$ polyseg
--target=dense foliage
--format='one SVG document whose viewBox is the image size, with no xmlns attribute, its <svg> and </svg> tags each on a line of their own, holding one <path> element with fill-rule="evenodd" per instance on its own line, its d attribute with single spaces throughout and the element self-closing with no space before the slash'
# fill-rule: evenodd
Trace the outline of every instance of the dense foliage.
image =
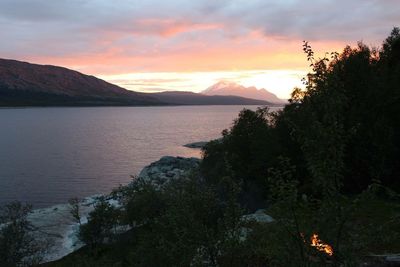
<svg viewBox="0 0 400 267">
<path fill-rule="evenodd" d="M 389 211 L 381 201 L 397 202 L 400 189 L 400 146 L 399 142 L 400 126 L 400 29 L 395 28 L 379 50 L 370 48 L 360 42 L 356 48 L 346 47 L 341 54 L 336 53 L 326 54 L 324 58 L 316 60 L 309 44 L 304 42 L 303 49 L 312 70 L 304 80 L 305 90 L 295 87 L 288 105 L 281 111 L 274 113 L 262 108 L 255 111 L 243 110 L 230 129 L 224 131 L 222 140 L 211 142 L 205 147 L 202 168 L 203 175 L 211 181 L 217 180 L 221 173 L 228 175 L 241 184 L 243 189 L 240 201 L 249 211 L 267 204 L 270 212 L 280 223 L 268 228 L 279 235 L 281 241 L 275 240 L 276 255 L 272 251 L 270 256 L 275 260 L 274 264 L 285 266 L 306 266 L 324 264 L 356 264 L 362 255 L 368 255 L 366 245 L 372 233 L 379 229 L 382 247 L 394 249 L 390 244 L 399 236 L 399 221 L 394 208 Z M 327 259 L 316 259 L 305 236 L 320 232 L 333 247 L 335 254 Z M 379 207 L 378 203 L 382 204 L 381 209 L 387 212 L 385 227 L 374 224 L 360 226 L 360 220 L 371 207 Z M 273 235 L 265 238 L 273 241 Z"/>
<path fill-rule="evenodd" d="M 338 190 L 349 193 L 361 193 L 375 180 L 398 191 L 400 187 L 400 113 L 400 38 L 399 28 L 395 28 L 383 44 L 381 50 L 372 49 L 361 43 L 356 48 L 346 47 L 341 54 L 334 53 L 328 54 L 322 59 L 316 60 L 309 44 L 305 42 L 303 47 L 313 71 L 305 78 L 306 90 L 295 88 L 289 103 L 282 111 L 271 113 L 264 109 L 260 109 L 255 112 L 243 110 L 231 128 L 223 133 L 222 141 L 209 143 L 204 152 L 203 170 L 205 176 L 215 181 L 222 173 L 228 173 L 244 184 L 244 190 L 250 190 L 249 184 L 255 183 L 255 188 L 267 188 L 268 169 L 278 164 L 277 157 L 282 156 L 288 158 L 297 171 L 296 175 L 305 192 L 325 190 L 332 191 Z"/>
</svg>

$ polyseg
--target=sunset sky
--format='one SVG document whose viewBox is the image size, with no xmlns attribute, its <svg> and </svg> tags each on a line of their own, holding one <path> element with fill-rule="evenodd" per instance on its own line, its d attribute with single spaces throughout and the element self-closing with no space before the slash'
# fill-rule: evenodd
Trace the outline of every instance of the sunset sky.
<svg viewBox="0 0 400 267">
<path fill-rule="evenodd" d="M 302 1 L 292 0 L 281 1 L 261 0 L 171 0 L 157 1 L 149 0 L 133 1 L 113 0 L 0 0 L 0 57 L 28 61 L 33 63 L 59 65 L 97 76 L 131 90 L 151 92 L 168 90 L 201 91 L 219 80 L 231 80 L 247 86 L 263 87 L 283 98 L 288 98 L 293 87 L 301 84 L 301 79 L 308 70 L 308 65 L 302 52 L 302 40 L 308 40 L 319 56 L 328 51 L 341 51 L 346 44 L 355 45 L 358 39 L 369 45 L 379 46 L 394 26 L 400 26 L 400 0 L 340 0 Z"/>
</svg>

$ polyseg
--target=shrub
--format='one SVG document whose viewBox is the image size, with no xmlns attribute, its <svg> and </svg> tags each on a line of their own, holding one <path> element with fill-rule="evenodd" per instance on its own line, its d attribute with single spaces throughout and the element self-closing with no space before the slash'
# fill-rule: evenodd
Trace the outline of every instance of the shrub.
<svg viewBox="0 0 400 267">
<path fill-rule="evenodd" d="M 103 197 L 100 197 L 96 203 L 93 211 L 89 213 L 88 222 L 80 226 L 79 235 L 80 240 L 92 247 L 95 247 L 106 242 L 110 242 L 113 238 L 114 233 L 113 231 L 117 225 L 119 218 L 119 211 L 114 207 Z"/>
<path fill-rule="evenodd" d="M 1 208 L 0 219 L 0 266 L 30 266 L 39 263 L 42 257 L 45 248 L 33 237 L 33 227 L 27 218 L 28 214 L 32 211 L 32 206 L 28 205 L 24 205 L 19 202 L 12 202 Z"/>
</svg>

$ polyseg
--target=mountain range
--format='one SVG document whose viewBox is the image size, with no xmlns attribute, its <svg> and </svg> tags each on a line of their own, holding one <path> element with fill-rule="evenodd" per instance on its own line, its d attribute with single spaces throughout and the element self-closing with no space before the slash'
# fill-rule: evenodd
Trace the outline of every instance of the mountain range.
<svg viewBox="0 0 400 267">
<path fill-rule="evenodd" d="M 218 95 L 212 96 L 199 93 L 190 92 L 186 91 L 166 91 L 164 92 L 156 93 L 152 93 L 151 95 L 162 102 L 167 103 L 174 105 L 271 105 L 276 105 L 273 103 L 257 99 L 253 99 L 236 96 L 226 96 Z"/>
<path fill-rule="evenodd" d="M 280 102 L 254 98 L 250 95 L 237 95 L 233 94 L 223 95 L 217 92 L 210 87 L 203 93 L 181 92 L 144 93 L 131 91 L 92 76 L 83 74 L 79 72 L 62 67 L 49 65 L 41 65 L 7 59 L 0 59 L 0 106 L 132 106 L 155 105 L 273 105 Z M 214 87 L 221 89 L 223 84 L 218 82 Z"/>
<path fill-rule="evenodd" d="M 13 60 L 0 59 L 0 106 L 60 106 L 58 105 L 73 106 L 110 105 L 153 105 L 162 104 L 158 100 L 144 94 L 130 91 L 92 76 L 86 75 L 66 68 L 55 66 L 34 64 Z"/>
<path fill-rule="evenodd" d="M 279 98 L 274 94 L 270 92 L 265 89 L 258 89 L 254 86 L 250 87 L 246 87 L 236 83 L 228 81 L 220 81 L 200 93 L 212 96 L 222 95 L 227 96 L 231 95 L 232 96 L 238 96 L 247 98 L 267 101 L 273 103 L 280 103 L 284 104 L 285 100 Z"/>
</svg>

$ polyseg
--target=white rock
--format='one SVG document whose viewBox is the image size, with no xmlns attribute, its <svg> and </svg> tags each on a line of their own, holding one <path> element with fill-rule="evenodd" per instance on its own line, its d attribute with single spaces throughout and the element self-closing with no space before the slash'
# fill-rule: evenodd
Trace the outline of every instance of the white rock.
<svg viewBox="0 0 400 267">
<path fill-rule="evenodd" d="M 243 219 L 247 221 L 255 221 L 261 223 L 270 223 L 274 221 L 274 219 L 270 216 L 266 214 L 264 209 L 259 209 L 254 213 L 242 216 Z"/>
<path fill-rule="evenodd" d="M 194 169 L 198 167 L 200 163 L 200 159 L 196 158 L 187 158 L 179 157 L 165 156 L 158 160 L 143 168 L 138 177 L 150 182 L 154 185 L 159 188 L 166 184 L 170 181 L 180 178 L 185 175 L 189 173 Z"/>
<path fill-rule="evenodd" d="M 47 208 L 39 209 L 35 209 L 32 213 L 28 215 L 28 219 L 32 224 L 35 229 L 34 234 L 38 239 L 49 244 L 50 245 L 44 258 L 43 262 L 47 262 L 57 260 L 75 251 L 84 245 L 78 238 L 79 225 L 70 213 L 70 208 L 69 204 L 60 204 Z M 94 210 L 94 204 L 97 198 L 102 195 L 96 195 L 90 197 L 84 198 L 79 205 L 80 209 L 81 223 L 83 224 L 87 223 L 87 219 L 90 212 Z M 108 202 L 117 208 L 119 205 L 118 201 L 113 199 L 108 199 Z"/>
</svg>

